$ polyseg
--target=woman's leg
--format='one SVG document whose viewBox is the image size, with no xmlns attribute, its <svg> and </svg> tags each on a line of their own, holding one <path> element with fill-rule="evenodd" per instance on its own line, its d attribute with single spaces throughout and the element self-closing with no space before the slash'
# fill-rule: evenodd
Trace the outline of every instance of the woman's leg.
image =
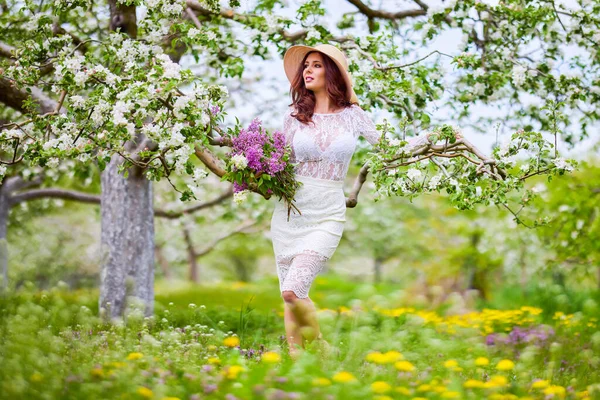
<svg viewBox="0 0 600 400">
<path fill-rule="evenodd" d="M 297 355 L 300 350 L 298 348 L 304 348 L 304 339 L 310 342 L 320 336 L 320 330 L 314 304 L 310 298 L 298 298 L 293 291 L 283 291 L 282 296 L 285 302 L 284 319 L 287 339 L 291 355 Z"/>
<path fill-rule="evenodd" d="M 285 303 L 284 318 L 286 325 L 286 332 L 288 343 L 290 346 L 290 354 L 297 351 L 295 344 L 304 349 L 304 338 L 310 342 L 319 337 L 320 331 L 316 313 L 316 309 L 312 300 L 308 297 L 308 293 L 313 281 L 322 268 L 327 259 L 321 255 L 308 251 L 295 256 L 288 265 L 280 264 L 280 269 L 281 295 Z"/>
</svg>

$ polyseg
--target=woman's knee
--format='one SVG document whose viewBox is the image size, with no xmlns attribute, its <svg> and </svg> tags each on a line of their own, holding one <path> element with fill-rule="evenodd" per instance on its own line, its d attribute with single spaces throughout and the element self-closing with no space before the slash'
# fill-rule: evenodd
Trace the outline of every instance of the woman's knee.
<svg viewBox="0 0 600 400">
<path fill-rule="evenodd" d="M 294 303 L 298 298 L 296 294 L 293 291 L 285 290 L 281 292 L 281 296 L 286 303 Z"/>
</svg>

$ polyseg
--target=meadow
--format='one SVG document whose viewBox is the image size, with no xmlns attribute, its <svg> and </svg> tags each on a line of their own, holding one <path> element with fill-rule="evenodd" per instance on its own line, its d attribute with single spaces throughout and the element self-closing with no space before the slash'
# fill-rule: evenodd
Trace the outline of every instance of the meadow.
<svg viewBox="0 0 600 400">
<path fill-rule="evenodd" d="M 155 316 L 146 319 L 134 306 L 123 321 L 106 322 L 97 312 L 97 292 L 89 289 L 71 291 L 59 285 L 49 290 L 38 290 L 32 283 L 0 299 L 0 399 L 13 399 L 259 399 L 600 399 L 600 329 L 598 325 L 598 294 L 566 290 L 554 284 L 546 287 L 502 287 L 487 301 L 475 301 L 471 310 L 465 309 L 463 297 L 454 292 L 435 307 L 416 302 L 409 292 L 386 283 L 375 285 L 351 282 L 331 273 L 318 277 L 310 293 L 318 308 L 321 331 L 331 347 L 327 353 L 311 344 L 296 362 L 288 357 L 282 317 L 283 305 L 274 279 L 214 285 L 174 284 L 165 280 L 158 283 Z"/>
</svg>

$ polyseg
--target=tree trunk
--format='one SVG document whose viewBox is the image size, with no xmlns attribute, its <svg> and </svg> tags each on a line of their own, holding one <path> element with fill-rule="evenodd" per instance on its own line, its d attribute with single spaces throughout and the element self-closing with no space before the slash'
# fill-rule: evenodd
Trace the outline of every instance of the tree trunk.
<svg viewBox="0 0 600 400">
<path fill-rule="evenodd" d="M 199 280 L 198 273 L 198 265 L 197 260 L 198 256 L 195 250 L 194 245 L 191 239 L 191 235 L 188 228 L 184 227 L 183 229 L 184 237 L 186 243 L 188 255 L 188 268 L 189 266 L 188 276 L 191 281 L 197 284 Z"/>
<path fill-rule="evenodd" d="M 0 269 L 1 273 L 0 280 L 0 291 L 6 290 L 8 283 L 8 256 L 7 233 L 7 228 L 10 205 L 9 204 L 8 194 L 5 189 L 6 189 L 5 185 L 0 184 Z"/>
<path fill-rule="evenodd" d="M 100 309 L 109 310 L 106 315 L 114 318 L 122 315 L 125 311 L 127 296 L 131 296 L 142 301 L 146 317 L 152 315 L 154 294 L 154 231 L 152 189 L 152 184 L 135 168 L 130 169 L 128 179 L 118 173 L 118 166 L 121 161 L 121 157 L 116 154 L 102 174 L 101 235 L 102 261 L 100 297 L 99 302 Z"/>
<path fill-rule="evenodd" d="M 382 273 L 382 269 L 383 259 L 381 258 L 375 258 L 374 263 L 374 283 L 376 284 L 381 283 Z"/>
<path fill-rule="evenodd" d="M 234 269 L 236 273 L 238 280 L 242 282 L 249 282 L 250 280 L 250 272 L 247 266 L 246 262 L 239 257 L 235 256 L 232 257 Z"/>
<path fill-rule="evenodd" d="M 155 256 L 165 278 L 168 280 L 172 279 L 172 274 L 169 265 L 169 263 L 163 254 L 162 250 L 162 246 L 155 246 Z"/>
</svg>

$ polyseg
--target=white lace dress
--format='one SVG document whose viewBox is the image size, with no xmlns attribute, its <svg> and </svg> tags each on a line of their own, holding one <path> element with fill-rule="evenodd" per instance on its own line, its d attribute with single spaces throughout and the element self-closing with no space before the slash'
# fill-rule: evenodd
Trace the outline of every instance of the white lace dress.
<svg viewBox="0 0 600 400">
<path fill-rule="evenodd" d="M 340 112 L 333 114 L 313 114 L 314 125 L 305 125 L 290 115 L 294 110 L 291 106 L 285 115 L 283 128 L 287 143 L 292 145 L 292 162 L 297 163 L 295 169 L 296 179 L 303 183 L 295 195 L 295 204 L 302 214 L 291 212 L 288 222 L 288 211 L 283 199 L 276 202 L 271 221 L 271 233 L 280 287 L 280 291 L 293 291 L 298 298 L 307 298 L 310 287 L 327 260 L 332 257 L 341 239 L 344 228 L 346 207 L 343 185 L 359 135 L 363 135 L 370 144 L 376 144 L 379 140 L 380 135 L 367 113 L 355 104 Z M 417 146 L 428 141 L 425 136 L 408 139 L 411 146 Z"/>
</svg>

